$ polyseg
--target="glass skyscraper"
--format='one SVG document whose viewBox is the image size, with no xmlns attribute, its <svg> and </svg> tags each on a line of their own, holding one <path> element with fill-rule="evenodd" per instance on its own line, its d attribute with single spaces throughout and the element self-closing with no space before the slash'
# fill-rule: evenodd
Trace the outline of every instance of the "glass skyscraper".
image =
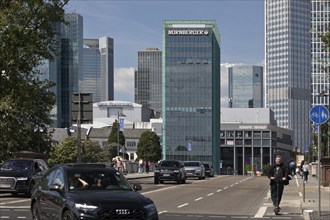
<svg viewBox="0 0 330 220">
<path fill-rule="evenodd" d="M 138 51 L 138 67 L 135 73 L 135 103 L 138 103 L 144 105 L 149 108 L 153 109 L 161 113 L 162 109 L 162 64 L 162 53 L 159 49 L 155 48 L 148 48 L 143 51 Z"/>
<path fill-rule="evenodd" d="M 162 91 L 163 99 L 162 113 L 163 119 L 163 138 L 162 142 L 163 154 L 163 159 L 194 160 L 198 160 L 212 163 L 216 171 L 219 172 L 220 144 L 220 39 L 220 35 L 215 21 L 211 20 L 165 20 L 163 24 L 163 69 Z"/>
<path fill-rule="evenodd" d="M 325 46 L 320 37 L 324 34 L 329 32 L 330 18 L 330 0 L 311 0 L 312 4 L 312 22 L 311 26 L 312 42 L 311 46 L 312 60 L 311 72 L 312 74 L 312 105 L 328 105 L 328 96 L 320 96 L 320 93 L 329 94 L 330 85 L 329 82 L 329 73 L 326 72 L 325 67 L 329 65 L 330 59 L 327 54 L 327 52 L 324 48 Z"/>
<path fill-rule="evenodd" d="M 108 37 L 104 37 L 97 39 L 83 39 L 84 46 L 83 53 L 83 69 L 82 73 L 79 78 L 79 91 L 87 93 L 93 93 L 93 102 L 110 101 L 114 99 L 114 68 L 113 39 Z"/>
<path fill-rule="evenodd" d="M 294 146 L 301 150 L 310 143 L 310 121 L 309 117 L 311 89 L 311 74 L 311 35 L 310 31 L 311 15 L 311 0 L 265 0 L 265 64 L 266 86 L 266 107 L 271 108 L 274 112 L 278 126 L 290 129 L 294 131 Z"/>
<path fill-rule="evenodd" d="M 264 88 L 263 79 L 263 67 L 259 66 L 238 65 L 228 68 L 229 90 L 229 108 L 262 108 L 264 107 L 263 103 L 264 99 L 263 92 Z"/>
</svg>

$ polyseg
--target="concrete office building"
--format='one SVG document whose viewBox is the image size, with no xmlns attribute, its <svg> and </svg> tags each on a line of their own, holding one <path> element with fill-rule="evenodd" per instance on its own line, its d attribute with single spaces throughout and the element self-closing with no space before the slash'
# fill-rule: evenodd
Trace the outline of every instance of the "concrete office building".
<svg viewBox="0 0 330 220">
<path fill-rule="evenodd" d="M 162 53 L 159 49 L 155 48 L 148 48 L 142 51 L 138 51 L 138 67 L 135 73 L 135 102 L 146 106 L 159 112 L 161 112 L 162 104 Z"/>
<path fill-rule="evenodd" d="M 265 64 L 266 86 L 266 107 L 271 108 L 274 112 L 278 126 L 289 129 L 294 130 L 294 146 L 301 150 L 310 143 L 310 124 L 309 113 L 310 109 L 311 85 L 311 35 L 310 31 L 311 21 L 311 0 L 265 0 Z"/>
<path fill-rule="evenodd" d="M 288 162 L 293 157 L 295 152 L 293 146 L 293 131 L 288 129 L 278 127 L 274 118 L 274 114 L 269 108 L 221 108 L 221 131 L 220 135 L 221 139 L 220 145 L 222 166 L 221 173 L 224 174 L 254 174 L 261 173 L 265 164 L 274 164 L 274 154 L 281 154 L 284 162 Z"/>
<path fill-rule="evenodd" d="M 197 160 L 219 164 L 220 104 L 220 35 L 215 21 L 211 20 L 165 20 L 163 24 L 163 60 L 162 65 L 163 77 L 162 86 L 163 104 L 162 108 L 163 122 L 163 139 L 162 143 L 163 151 L 163 159 Z M 216 171 L 219 171 L 216 165 Z"/>
<path fill-rule="evenodd" d="M 229 92 L 229 108 L 260 108 L 264 107 L 264 99 L 263 92 L 264 88 L 263 79 L 263 67 L 259 66 L 237 65 L 238 66 L 229 67 L 228 70 L 229 88 L 228 86 Z"/>
<path fill-rule="evenodd" d="M 79 91 L 86 93 L 93 93 L 93 102 L 110 101 L 114 99 L 114 43 L 112 38 L 107 37 L 103 37 L 98 39 L 84 39 L 83 42 L 84 46 L 83 53 L 83 70 L 79 78 Z"/>
<path fill-rule="evenodd" d="M 324 49 L 325 46 L 321 39 L 321 36 L 329 32 L 330 18 L 330 2 L 327 0 L 311 0 L 312 6 L 312 18 L 311 31 L 312 41 L 311 45 L 312 63 L 311 67 L 312 81 L 312 105 L 329 105 L 328 102 L 330 85 L 329 84 L 329 76 L 327 71 L 325 67 L 330 63 L 330 59 Z M 323 93 L 327 95 L 325 96 L 319 95 Z"/>
</svg>

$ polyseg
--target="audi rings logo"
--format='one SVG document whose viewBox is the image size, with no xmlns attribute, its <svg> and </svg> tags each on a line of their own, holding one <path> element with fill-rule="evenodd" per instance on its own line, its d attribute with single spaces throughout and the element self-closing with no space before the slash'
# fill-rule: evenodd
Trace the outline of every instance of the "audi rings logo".
<svg viewBox="0 0 330 220">
<path fill-rule="evenodd" d="M 130 211 L 127 209 L 116 209 L 116 213 L 119 215 L 126 215 L 130 214 Z"/>
</svg>

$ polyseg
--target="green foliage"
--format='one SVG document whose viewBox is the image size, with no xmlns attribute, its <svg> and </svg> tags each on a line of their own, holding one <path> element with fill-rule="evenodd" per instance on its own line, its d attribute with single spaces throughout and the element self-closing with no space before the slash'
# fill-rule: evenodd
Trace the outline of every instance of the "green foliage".
<svg viewBox="0 0 330 220">
<path fill-rule="evenodd" d="M 109 145 L 104 147 L 105 152 L 106 156 L 106 160 L 110 163 L 111 163 L 113 158 L 117 156 L 117 144 L 111 144 Z"/>
<path fill-rule="evenodd" d="M 15 0 L 9 1 L 0 1 L 0 107 L 0 116 L 1 120 L 0 127 L 0 161 L 12 156 L 14 152 L 21 151 L 32 151 L 44 153 L 48 153 L 51 146 L 51 133 L 48 128 L 52 121 L 50 119 L 49 114 L 55 103 L 55 95 L 48 90 L 55 84 L 48 81 L 40 81 L 41 72 L 37 69 L 44 61 L 53 57 L 57 49 L 56 34 L 51 24 L 64 21 L 64 12 L 63 8 L 67 1 L 59 0 L 39 1 L 33 0 L 29 1 Z"/>
<path fill-rule="evenodd" d="M 262 175 L 262 176 L 266 176 L 269 169 L 271 165 L 268 163 L 264 165 L 263 164 Z"/>
<path fill-rule="evenodd" d="M 48 163 L 52 164 L 65 163 L 72 163 L 76 162 L 77 154 L 76 155 L 77 151 L 77 141 L 76 137 L 75 137 L 70 136 L 66 138 L 56 147 L 54 147 L 50 153 L 50 157 L 48 161 Z"/>
<path fill-rule="evenodd" d="M 145 161 L 157 162 L 158 161 L 161 159 L 161 151 L 162 151 L 159 139 L 155 132 L 147 131 L 141 135 L 137 148 L 137 154 L 138 158 L 142 158 Z"/>
<path fill-rule="evenodd" d="M 117 147 L 118 141 L 118 136 L 119 124 L 116 119 L 116 121 L 113 123 L 111 131 L 109 135 L 108 142 L 109 145 L 116 145 Z M 125 146 L 125 136 L 124 136 L 122 131 L 119 131 L 119 142 L 120 146 Z"/>
<path fill-rule="evenodd" d="M 56 164 L 57 163 L 75 163 L 77 160 L 77 141 L 76 137 L 71 136 L 64 139 L 63 142 L 51 151 L 49 160 L 47 161 L 50 163 Z M 106 152 L 106 151 L 101 148 L 98 142 L 93 142 L 89 140 L 81 143 L 82 152 L 81 157 L 81 162 L 84 163 L 92 163 L 105 162 L 107 161 Z"/>
</svg>

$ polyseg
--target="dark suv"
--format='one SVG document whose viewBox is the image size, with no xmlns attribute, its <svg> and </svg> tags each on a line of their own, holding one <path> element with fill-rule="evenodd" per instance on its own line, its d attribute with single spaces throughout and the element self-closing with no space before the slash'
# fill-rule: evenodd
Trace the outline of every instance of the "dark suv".
<svg viewBox="0 0 330 220">
<path fill-rule="evenodd" d="M 186 183 L 186 173 L 185 169 L 183 165 L 180 161 L 174 160 L 162 160 L 156 167 L 154 171 L 154 182 L 155 184 L 162 183 L 165 181 L 174 181 L 179 184 L 182 183 Z"/>
<path fill-rule="evenodd" d="M 46 162 L 41 159 L 28 159 L 22 159 L 10 159 L 6 161 L 1 165 L 0 172 L 0 193 L 11 193 L 15 195 L 19 193 L 25 193 L 28 197 L 31 193 L 31 191 L 37 180 L 39 178 L 45 173 L 48 169 Z"/>
</svg>

